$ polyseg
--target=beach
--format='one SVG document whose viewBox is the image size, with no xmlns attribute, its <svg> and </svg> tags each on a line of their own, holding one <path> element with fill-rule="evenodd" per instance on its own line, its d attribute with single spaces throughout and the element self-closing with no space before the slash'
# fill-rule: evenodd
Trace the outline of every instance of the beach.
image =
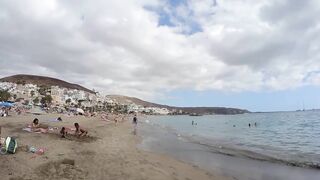
<svg viewBox="0 0 320 180">
<path fill-rule="evenodd" d="M 142 180 L 145 179 L 165 180 L 184 180 L 199 179 L 203 180 L 210 179 L 222 180 L 231 178 L 219 175 L 219 173 L 204 170 L 194 165 L 183 162 L 162 154 L 142 150 L 136 147 L 141 141 L 140 136 L 132 134 L 132 130 L 131 119 L 115 124 L 111 118 L 110 122 L 103 121 L 97 117 L 92 117 L 76 116 L 70 117 L 59 114 L 33 115 L 28 114 L 24 115 L 14 115 L 0 119 L 0 124 L 2 128 L 2 137 L 11 136 L 16 137 L 18 142 L 18 148 L 16 154 L 9 154 L 1 155 L 0 172 L 1 179 L 23 180 L 32 179 L 122 179 Z M 61 138 L 58 132 L 42 134 L 22 130 L 27 124 L 31 123 L 34 118 L 38 118 L 41 123 L 55 128 L 68 127 L 72 127 L 76 121 L 89 132 L 88 137 L 82 138 Z M 44 154 L 35 154 L 27 150 L 31 146 L 45 149 Z M 60 116 L 63 122 L 56 122 L 51 120 Z"/>
</svg>

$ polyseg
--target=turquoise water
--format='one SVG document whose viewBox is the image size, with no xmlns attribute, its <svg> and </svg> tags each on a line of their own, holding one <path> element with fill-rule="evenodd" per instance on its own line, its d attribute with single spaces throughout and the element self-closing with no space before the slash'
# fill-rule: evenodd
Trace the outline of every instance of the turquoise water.
<svg viewBox="0 0 320 180">
<path fill-rule="evenodd" d="M 187 141 L 197 143 L 211 147 L 216 152 L 237 156 L 245 156 L 251 158 L 262 160 L 276 161 L 296 166 L 320 168 L 320 111 L 304 111 L 302 112 L 261 113 L 244 114 L 240 115 L 224 115 L 192 116 L 150 116 L 147 118 L 150 125 L 160 127 L 169 132 L 173 133 Z M 198 125 L 192 125 L 193 120 Z"/>
</svg>

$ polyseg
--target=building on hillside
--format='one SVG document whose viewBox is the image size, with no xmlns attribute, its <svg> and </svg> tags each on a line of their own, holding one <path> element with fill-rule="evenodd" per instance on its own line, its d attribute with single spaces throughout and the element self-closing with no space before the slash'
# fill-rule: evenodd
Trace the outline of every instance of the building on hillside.
<svg viewBox="0 0 320 180">
<path fill-rule="evenodd" d="M 15 83 L 7 82 L 0 82 L 0 90 L 5 90 L 10 92 L 14 90 L 15 90 L 17 85 Z"/>
<path fill-rule="evenodd" d="M 56 105 L 64 104 L 65 102 L 63 96 L 64 98 L 63 93 L 64 93 L 63 89 L 62 89 L 57 86 L 53 86 L 52 85 L 50 94 L 52 98 L 52 103 Z"/>
<path fill-rule="evenodd" d="M 82 107 L 88 108 L 93 107 L 93 105 L 91 101 L 87 100 L 81 102 L 81 106 L 84 106 Z"/>
</svg>

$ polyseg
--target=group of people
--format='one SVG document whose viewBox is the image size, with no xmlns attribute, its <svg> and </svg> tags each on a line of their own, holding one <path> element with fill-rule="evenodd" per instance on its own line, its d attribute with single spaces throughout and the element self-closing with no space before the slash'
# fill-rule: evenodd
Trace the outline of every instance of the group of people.
<svg viewBox="0 0 320 180">
<path fill-rule="evenodd" d="M 88 133 L 88 131 L 81 127 L 80 127 L 79 123 L 74 123 L 74 128 L 61 127 L 60 134 L 62 138 L 67 138 L 65 137 L 69 134 L 74 135 L 80 137 L 86 136 Z M 45 126 L 40 124 L 38 119 L 36 118 L 35 118 L 32 123 L 30 129 L 31 127 L 31 131 L 36 132 L 47 133 L 49 129 L 50 128 L 46 127 Z M 59 117 L 58 116 L 57 121 L 62 121 L 61 117 Z"/>
<path fill-rule="evenodd" d="M 79 137 L 82 137 L 87 135 L 88 133 L 89 132 L 84 129 L 80 127 L 79 123 L 74 123 L 75 130 L 74 128 L 74 130 L 70 128 L 62 127 L 60 131 L 61 136 L 62 138 L 66 138 L 67 134 L 70 133 L 68 134 L 73 134 Z"/>
<path fill-rule="evenodd" d="M 251 125 L 251 124 L 252 123 L 250 123 L 248 124 L 249 128 L 254 125 Z M 255 127 L 257 127 L 257 123 L 255 121 L 254 126 Z"/>
</svg>

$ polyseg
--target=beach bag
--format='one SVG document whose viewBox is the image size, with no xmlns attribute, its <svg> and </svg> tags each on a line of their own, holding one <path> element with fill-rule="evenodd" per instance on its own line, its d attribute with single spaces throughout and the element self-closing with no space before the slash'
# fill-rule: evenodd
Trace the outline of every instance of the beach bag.
<svg viewBox="0 0 320 180">
<path fill-rule="evenodd" d="M 16 139 L 11 137 L 7 137 L 6 140 L 5 144 L 5 148 L 6 152 L 10 154 L 14 154 L 16 151 L 17 147 L 17 143 Z"/>
</svg>

